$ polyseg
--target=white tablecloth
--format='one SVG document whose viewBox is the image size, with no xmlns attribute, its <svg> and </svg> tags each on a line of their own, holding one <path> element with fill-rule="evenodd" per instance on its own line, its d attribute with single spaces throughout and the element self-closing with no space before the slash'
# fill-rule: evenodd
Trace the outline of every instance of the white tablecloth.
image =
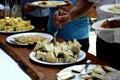
<svg viewBox="0 0 120 80">
<path fill-rule="evenodd" d="M 0 48 L 0 80 L 32 80 L 19 66 L 13 59 Z"/>
</svg>

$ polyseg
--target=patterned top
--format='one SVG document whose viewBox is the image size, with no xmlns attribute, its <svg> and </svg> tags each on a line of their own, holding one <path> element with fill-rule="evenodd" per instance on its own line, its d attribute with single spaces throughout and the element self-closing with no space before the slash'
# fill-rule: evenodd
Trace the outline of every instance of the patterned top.
<svg viewBox="0 0 120 80">
<path fill-rule="evenodd" d="M 81 39 L 84 39 L 89 37 L 89 33 L 90 27 L 89 19 L 88 18 L 83 16 L 84 17 L 81 17 L 77 19 L 76 19 L 73 21 L 64 25 L 63 25 L 62 29 L 59 29 L 58 34 L 57 36 L 65 40 Z M 52 21 L 52 17 L 54 13 L 54 12 L 56 9 L 55 8 L 51 8 L 50 11 L 50 13 L 48 25 L 48 31 L 53 34 L 54 34 L 55 30 L 56 32 L 56 27 L 53 23 Z M 75 3 L 75 0 L 71 0 L 71 1 Z"/>
<path fill-rule="evenodd" d="M 44 9 L 36 8 L 35 10 L 29 13 L 29 15 L 36 17 L 42 17 L 50 15 L 49 14 L 49 9 Z M 21 0 L 21 3 L 22 9 L 23 7 L 26 3 L 30 2 L 39 1 L 37 0 Z"/>
</svg>

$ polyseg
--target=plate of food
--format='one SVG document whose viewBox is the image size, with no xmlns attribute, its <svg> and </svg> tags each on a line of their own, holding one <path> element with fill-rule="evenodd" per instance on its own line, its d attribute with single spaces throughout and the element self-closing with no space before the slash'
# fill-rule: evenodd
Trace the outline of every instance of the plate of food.
<svg viewBox="0 0 120 80">
<path fill-rule="evenodd" d="M 58 41 L 55 45 L 53 43 L 47 42 L 42 42 L 44 43 L 38 42 L 33 50 L 30 54 L 29 56 L 32 61 L 33 59 L 33 61 L 41 64 L 50 65 L 54 65 L 52 66 L 59 65 L 66 65 L 75 63 L 81 61 L 86 57 L 86 53 L 84 51 L 80 50 L 81 46 L 77 41 L 78 40 L 74 40 L 73 42 L 71 41 L 59 43 Z"/>
<path fill-rule="evenodd" d="M 36 1 L 31 3 L 34 4 L 32 5 L 43 7 L 57 7 L 57 5 L 65 5 L 67 4 L 63 1 Z"/>
<path fill-rule="evenodd" d="M 120 8 L 116 7 L 116 5 L 114 4 L 106 4 L 108 5 L 103 5 L 99 7 L 100 9 L 100 10 L 111 13 L 120 14 Z"/>
<path fill-rule="evenodd" d="M 112 17 L 114 18 L 103 19 L 105 20 L 98 21 L 94 23 L 93 22 L 92 28 L 96 30 L 103 30 L 112 31 L 120 29 L 120 24 L 119 26 L 120 21 L 120 17 Z"/>
<path fill-rule="evenodd" d="M 31 26 L 31 23 L 28 19 L 28 21 L 26 21 L 19 17 L 15 18 L 13 17 L 9 18 L 11 17 L 5 17 L 4 19 L 0 19 L 0 33 L 17 33 L 30 31 L 34 29 L 35 28 L 32 24 Z"/>
<path fill-rule="evenodd" d="M 30 45 L 34 45 L 39 41 L 44 41 L 49 40 L 50 42 L 53 38 L 53 36 L 49 34 L 45 33 L 29 32 L 27 33 L 20 33 L 11 35 L 6 38 L 6 41 L 11 44 L 18 45 L 25 45 L 23 46 Z"/>
<path fill-rule="evenodd" d="M 117 70 L 111 67 L 102 65 L 90 64 L 88 67 L 87 72 L 88 74 L 87 75 L 83 75 L 83 76 L 80 74 L 84 68 L 85 66 L 85 64 L 80 64 L 82 65 L 76 65 L 70 66 L 61 70 L 61 71 L 56 74 L 57 76 L 57 80 L 102 80 L 102 79 L 105 75 L 105 74 L 110 72 L 117 71 Z"/>
</svg>

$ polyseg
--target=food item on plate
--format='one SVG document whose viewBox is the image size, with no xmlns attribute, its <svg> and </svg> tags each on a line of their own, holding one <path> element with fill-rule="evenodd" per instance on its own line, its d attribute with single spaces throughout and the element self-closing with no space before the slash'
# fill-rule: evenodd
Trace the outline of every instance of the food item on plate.
<svg viewBox="0 0 120 80">
<path fill-rule="evenodd" d="M 73 72 L 69 71 L 62 71 L 64 72 L 57 73 L 57 76 L 62 80 L 70 80 L 75 77 L 75 74 Z"/>
<path fill-rule="evenodd" d="M 79 66 L 79 67 L 75 65 L 74 65 L 72 69 L 72 72 L 76 72 L 79 73 L 85 68 L 83 66 Z"/>
<path fill-rule="evenodd" d="M 101 65 L 97 65 L 93 70 L 91 74 L 93 77 L 100 79 L 102 79 L 106 73 L 103 69 Z"/>
<path fill-rule="evenodd" d="M 39 35 L 28 35 L 24 36 L 26 35 L 22 35 L 20 36 L 12 38 L 14 39 L 10 41 L 17 44 L 35 44 L 39 41 L 45 41 L 43 40 L 48 39 L 44 37 Z"/>
<path fill-rule="evenodd" d="M 93 70 L 93 72 L 94 72 L 103 76 L 103 74 L 104 76 L 106 72 L 104 71 L 101 65 L 97 65 Z"/>
<path fill-rule="evenodd" d="M 120 71 L 113 71 L 115 72 L 110 72 L 106 74 L 102 80 L 120 80 Z"/>
<path fill-rule="evenodd" d="M 113 68 L 107 66 L 101 65 L 94 65 L 90 67 L 89 65 L 88 70 L 88 74 L 84 75 L 79 75 L 81 77 L 78 77 L 78 74 L 80 74 L 80 73 L 84 68 L 84 66 L 83 65 L 79 66 L 77 65 L 75 65 L 65 70 L 61 71 L 58 73 L 57 74 L 57 75 L 59 78 L 62 74 L 63 77 L 64 73 L 67 74 L 68 72 L 68 71 L 73 73 L 75 76 L 75 78 L 72 78 L 72 80 L 76 80 L 77 77 L 78 79 L 79 80 L 102 80 L 105 75 L 110 72 L 116 72 L 117 70 Z M 70 80 L 71 80 L 71 79 L 67 79 Z M 63 71 L 63 75 L 62 73 Z M 60 80 L 62 80 L 61 78 Z"/>
<path fill-rule="evenodd" d="M 106 66 L 102 66 L 102 67 L 106 72 L 110 72 L 117 71 L 117 70 L 111 67 Z"/>
<path fill-rule="evenodd" d="M 101 27 L 106 28 L 120 28 L 120 20 L 114 19 L 116 20 L 107 20 L 102 23 Z"/>
<path fill-rule="evenodd" d="M 109 11 L 116 12 L 120 12 L 120 8 L 114 7 L 110 8 L 108 8 Z"/>
<path fill-rule="evenodd" d="M 87 74 L 82 76 L 82 80 L 92 80 L 92 76 Z"/>
<path fill-rule="evenodd" d="M 22 20 L 22 18 L 18 17 L 17 18 L 11 17 L 12 18 L 8 17 L 3 18 L 5 19 L 0 19 L 0 31 L 11 32 L 18 32 L 22 31 L 31 30 L 32 28 L 31 24 L 29 20 L 27 21 Z"/>
<path fill-rule="evenodd" d="M 98 79 L 102 80 L 106 73 L 116 71 L 116 69 L 111 68 L 111 67 L 99 65 L 98 65 L 92 70 L 91 75 L 92 75 L 94 79 Z"/>
<path fill-rule="evenodd" d="M 37 42 L 37 43 L 34 49 L 32 50 L 36 53 L 35 54 L 36 59 L 40 60 L 39 59 L 44 61 L 57 63 L 72 62 L 76 62 L 78 58 L 80 53 L 79 54 L 80 50 L 80 49 L 82 46 L 76 39 L 74 41 L 73 39 L 73 43 L 71 40 L 70 44 L 72 45 L 70 45 L 66 42 L 61 42 L 63 43 L 56 42 L 55 46 L 53 43 L 49 42 L 49 41 L 45 43 L 46 42 L 39 42 L 41 41 Z M 73 51 L 73 47 L 78 49 L 76 50 L 78 51 Z"/>
<path fill-rule="evenodd" d="M 47 6 L 52 5 L 63 5 L 63 2 L 61 1 L 42 1 L 37 4 L 39 5 L 49 5 Z"/>
<path fill-rule="evenodd" d="M 39 4 L 45 5 L 48 3 L 44 1 Z"/>
</svg>

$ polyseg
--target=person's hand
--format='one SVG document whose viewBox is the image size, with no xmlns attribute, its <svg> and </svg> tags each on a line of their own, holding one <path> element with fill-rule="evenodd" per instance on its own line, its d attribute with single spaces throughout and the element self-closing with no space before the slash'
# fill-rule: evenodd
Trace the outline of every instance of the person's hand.
<svg viewBox="0 0 120 80">
<path fill-rule="evenodd" d="M 68 0 L 64 0 L 64 2 L 67 4 L 65 6 L 59 5 L 58 4 L 57 8 L 67 11 L 73 7 L 73 6 L 72 2 Z"/>
<path fill-rule="evenodd" d="M 35 10 L 36 6 L 32 5 L 32 3 L 26 3 L 23 10 L 24 11 L 24 15 L 26 15 L 30 12 L 34 10 Z"/>
<path fill-rule="evenodd" d="M 62 24 L 63 25 L 71 21 L 71 16 L 67 11 L 61 10 L 57 10 L 54 14 L 53 18 L 53 22 L 58 28 L 62 28 Z M 59 13 L 59 11 L 60 11 L 60 12 Z M 60 15 L 59 16 L 59 14 L 60 14 Z"/>
<path fill-rule="evenodd" d="M 61 10 L 56 11 L 53 16 L 53 22 L 58 28 L 62 28 L 62 24 L 63 25 L 71 21 L 71 17 L 69 13 L 66 11 L 69 11 L 72 7 L 73 6 L 72 2 L 68 0 L 64 0 L 64 2 L 68 5 L 62 6 L 60 5 L 56 7 L 60 9 Z"/>
</svg>

